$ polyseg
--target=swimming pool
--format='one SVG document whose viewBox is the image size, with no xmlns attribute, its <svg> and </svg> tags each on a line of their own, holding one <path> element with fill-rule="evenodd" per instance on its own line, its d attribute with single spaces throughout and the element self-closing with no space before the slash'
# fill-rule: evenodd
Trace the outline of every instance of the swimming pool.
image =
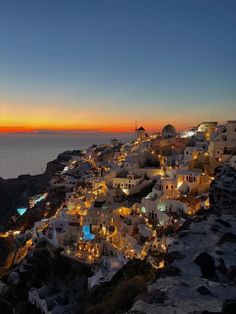
<svg viewBox="0 0 236 314">
<path fill-rule="evenodd" d="M 95 235 L 91 233 L 90 232 L 90 226 L 86 225 L 85 224 L 82 228 L 83 236 L 83 240 L 85 240 L 90 241 L 94 239 Z"/>
</svg>

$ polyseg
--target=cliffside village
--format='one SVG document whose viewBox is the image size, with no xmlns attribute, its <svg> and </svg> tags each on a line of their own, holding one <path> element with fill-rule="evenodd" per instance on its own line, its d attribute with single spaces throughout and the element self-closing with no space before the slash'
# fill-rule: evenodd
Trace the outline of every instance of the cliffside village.
<svg viewBox="0 0 236 314">
<path fill-rule="evenodd" d="M 193 219 L 198 212 L 208 210 L 209 206 L 209 190 L 211 182 L 214 178 L 214 170 L 223 164 L 227 164 L 236 169 L 236 121 L 228 121 L 224 123 L 212 122 L 202 122 L 196 127 L 186 131 L 178 133 L 173 125 L 167 124 L 159 134 L 147 134 L 143 127 L 138 128 L 135 133 L 136 137 L 132 143 L 120 143 L 117 139 L 113 139 L 109 145 L 94 145 L 83 151 L 72 151 L 70 160 L 64 164 L 64 170 L 56 173 L 52 178 L 50 184 L 50 191 L 64 192 L 65 198 L 54 215 L 36 222 L 32 230 L 25 232 L 28 236 L 28 248 L 32 247 L 43 239 L 48 241 L 54 247 L 63 249 L 61 254 L 92 266 L 93 274 L 88 280 L 88 289 L 110 282 L 116 272 L 132 259 L 146 259 L 156 269 L 164 267 L 165 263 L 163 257 L 173 242 L 173 236 L 189 218 Z M 44 313 L 59 313 L 59 306 L 62 302 L 60 294 L 48 285 L 40 288 L 34 288 L 29 291 L 28 300 Z M 18 214 L 23 215 L 25 211 L 29 211 L 40 202 L 45 202 L 45 207 L 50 205 L 47 199 L 48 190 L 44 194 L 30 198 L 28 207 L 18 209 Z M 15 237 L 20 235 L 20 230 L 11 231 Z M 64 313 L 70 313 L 70 309 L 63 306 Z M 28 265 L 26 260 L 21 266 Z"/>
</svg>

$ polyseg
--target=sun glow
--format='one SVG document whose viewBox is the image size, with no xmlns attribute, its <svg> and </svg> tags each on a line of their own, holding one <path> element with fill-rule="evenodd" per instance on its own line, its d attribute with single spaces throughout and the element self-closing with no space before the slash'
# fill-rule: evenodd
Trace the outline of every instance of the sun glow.
<svg viewBox="0 0 236 314">
<path fill-rule="evenodd" d="M 136 115 L 132 118 L 130 114 L 126 114 L 121 108 L 117 107 L 115 111 L 113 109 L 107 110 L 107 104 L 96 105 L 95 107 L 91 106 L 93 109 L 90 108 L 90 104 L 78 104 L 78 106 L 72 108 L 70 105 L 54 104 L 33 104 L 35 105 L 16 103 L 0 103 L 1 112 L 0 113 L 0 133 L 25 133 L 36 132 L 40 130 L 59 131 L 80 131 L 113 132 L 134 132 L 134 119 L 137 118 L 145 127 L 148 132 L 155 132 L 162 129 L 163 125 L 169 120 L 159 116 L 159 121 L 152 116 L 143 118 Z M 174 125 L 179 129 L 183 127 L 181 122 L 177 120 Z M 160 118 L 162 122 L 160 123 Z"/>
</svg>

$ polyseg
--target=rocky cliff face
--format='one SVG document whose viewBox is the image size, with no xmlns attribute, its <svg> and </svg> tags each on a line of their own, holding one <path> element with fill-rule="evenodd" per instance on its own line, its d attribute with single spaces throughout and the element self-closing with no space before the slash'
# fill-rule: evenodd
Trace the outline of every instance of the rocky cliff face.
<svg viewBox="0 0 236 314">
<path fill-rule="evenodd" d="M 198 222 L 192 222 L 189 226 L 173 237 L 173 241 L 168 250 L 167 260 L 170 265 L 160 270 L 158 277 L 148 288 L 148 292 L 140 296 L 128 314 L 152 314 L 156 313 L 169 314 L 180 314 L 184 313 L 188 314 L 213 313 L 236 313 L 236 199 L 236 171 L 232 168 L 226 165 L 217 170 L 214 181 L 212 183 L 210 191 L 210 198 L 212 209 L 211 214 Z M 169 269 L 176 270 L 170 272 Z"/>
<path fill-rule="evenodd" d="M 236 173 L 235 169 L 227 165 L 222 166 L 216 169 L 215 178 L 212 182 L 210 190 L 210 202 L 213 209 L 218 213 L 232 213 L 232 212 L 236 214 Z"/>
<path fill-rule="evenodd" d="M 233 300 L 235 298 L 236 284 L 236 218 L 231 215 L 224 215 L 220 218 L 214 215 L 210 215 L 207 220 L 200 222 L 192 223 L 189 228 L 181 232 L 178 236 L 174 237 L 174 243 L 169 247 L 168 260 L 172 261 L 171 265 L 176 270 L 174 275 L 163 270 L 155 282 L 148 287 L 148 292 L 140 297 L 129 312 L 130 313 L 149 314 L 160 313 L 164 314 L 201 313 L 205 311 L 217 313 L 231 313 L 222 311 L 226 306 L 226 302 L 235 308 L 236 304 Z"/>
<path fill-rule="evenodd" d="M 19 207 L 24 207 L 28 205 L 28 198 L 33 195 L 47 191 L 49 182 L 53 174 L 57 171 L 63 170 L 63 166 L 62 162 L 67 161 L 70 157 L 69 151 L 61 154 L 54 160 L 48 163 L 45 172 L 41 175 L 22 175 L 17 178 L 9 179 L 4 179 L 0 178 L 0 229 L 9 229 L 10 221 L 10 217 L 15 214 L 16 209 Z"/>
</svg>

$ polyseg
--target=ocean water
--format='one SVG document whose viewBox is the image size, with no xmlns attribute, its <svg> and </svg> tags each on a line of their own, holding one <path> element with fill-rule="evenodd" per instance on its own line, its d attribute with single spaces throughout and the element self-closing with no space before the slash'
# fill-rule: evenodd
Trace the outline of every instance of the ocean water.
<svg viewBox="0 0 236 314">
<path fill-rule="evenodd" d="M 14 178 L 22 174 L 39 174 L 44 172 L 47 162 L 56 158 L 58 154 L 66 150 L 80 149 L 84 149 L 94 144 L 103 144 L 110 143 L 111 139 L 116 138 L 124 142 L 132 140 L 134 136 L 130 133 L 81 133 L 71 135 L 59 134 L 53 135 L 49 134 L 45 135 L 39 134 L 0 134 L 0 177 L 6 178 Z"/>
</svg>

